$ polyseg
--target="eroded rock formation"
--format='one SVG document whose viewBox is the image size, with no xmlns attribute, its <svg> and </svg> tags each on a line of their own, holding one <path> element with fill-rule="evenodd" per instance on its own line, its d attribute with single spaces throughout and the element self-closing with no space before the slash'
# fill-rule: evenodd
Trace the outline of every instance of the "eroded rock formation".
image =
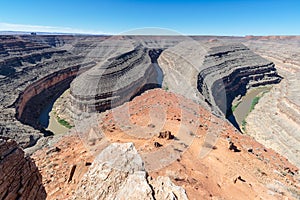
<svg viewBox="0 0 300 200">
<path fill-rule="evenodd" d="M 246 91 L 251 87 L 256 87 L 262 85 L 278 83 L 280 82 L 281 78 L 276 71 L 274 63 L 267 60 L 254 53 L 248 48 L 241 44 L 230 44 L 228 45 L 224 45 L 211 47 L 203 62 L 204 67 L 200 72 L 198 76 L 198 89 L 208 103 L 214 107 L 218 107 L 223 114 L 228 115 L 231 111 L 231 106 L 233 99 L 239 95 L 245 95 Z"/>
<path fill-rule="evenodd" d="M 179 94 L 183 95 L 187 98 L 192 99 L 198 103 L 202 103 L 204 101 L 198 101 L 203 99 L 198 90 L 197 89 L 197 78 L 205 56 L 207 51 L 203 44 L 198 41 L 191 38 L 186 38 L 186 41 L 183 41 L 178 44 L 163 51 L 158 60 L 158 62 L 162 69 L 164 74 L 163 87 L 169 91 Z"/>
<path fill-rule="evenodd" d="M 8 138 L 0 137 L 0 199 L 6 200 L 17 199 L 23 199 L 34 200 L 32 199 L 41 200 L 46 199 L 46 193 L 43 185 L 42 184 L 42 178 L 36 166 L 32 160 L 28 157 L 24 157 L 24 153 L 18 146 L 16 142 Z"/>
<path fill-rule="evenodd" d="M 282 81 L 263 96 L 253 110 L 246 119 L 246 132 L 252 136 L 258 141 L 267 146 L 286 156 L 291 162 L 300 167 L 300 102 L 300 89 L 299 85 L 300 77 L 300 47 L 299 38 L 293 37 L 290 38 L 282 36 L 281 38 L 277 37 L 271 38 L 259 38 L 250 40 L 245 42 L 252 50 L 275 63 L 279 74 L 283 77 Z"/>
<path fill-rule="evenodd" d="M 187 197 L 184 189 L 172 183 L 169 178 L 159 177 L 155 180 L 151 180 L 148 182 L 146 173 L 142 159 L 139 155 L 132 142 L 123 144 L 113 143 L 101 152 L 95 159 L 88 172 L 83 177 L 78 186 L 74 199 L 122 199 L 126 196 L 126 199 L 137 199 L 135 200 L 144 199 L 158 199 L 163 200 L 180 199 L 185 200 Z"/>
<path fill-rule="evenodd" d="M 158 49 L 149 49 L 142 46 L 138 46 L 133 50 L 109 59 L 104 64 L 99 67 L 95 67 L 75 79 L 70 88 L 71 104 L 71 108 L 75 114 L 82 112 L 88 112 L 103 111 L 122 104 L 128 101 L 138 94 L 148 89 L 159 87 L 161 84 L 162 78 L 158 81 L 158 77 L 161 73 L 156 61 L 162 50 Z"/>
<path fill-rule="evenodd" d="M 14 139 L 23 147 L 28 147 L 34 145 L 39 138 L 44 135 L 37 129 L 39 122 L 38 117 L 41 109 L 51 101 L 53 97 L 65 89 L 75 75 L 79 67 L 87 67 L 94 64 L 90 61 L 84 61 L 84 57 L 73 54 L 63 49 L 53 47 L 63 45 L 63 35 L 58 41 L 57 36 L 0 36 L 0 87 L 1 91 L 0 98 L 1 113 L 0 122 L 0 134 Z"/>
</svg>

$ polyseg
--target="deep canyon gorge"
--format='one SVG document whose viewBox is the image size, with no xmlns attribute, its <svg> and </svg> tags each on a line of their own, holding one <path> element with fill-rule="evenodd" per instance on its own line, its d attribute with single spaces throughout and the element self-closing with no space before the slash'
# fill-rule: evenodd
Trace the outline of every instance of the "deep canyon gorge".
<svg viewBox="0 0 300 200">
<path fill-rule="evenodd" d="M 246 198 L 256 198 L 262 192 L 261 198 L 299 198 L 300 122 L 299 82 L 300 64 L 300 37 L 273 37 L 155 36 L 85 36 L 59 35 L 0 35 L 0 104 L 1 168 L 12 153 L 17 152 L 22 162 L 29 163 L 34 174 L 34 195 L 44 199 L 47 193 L 49 199 L 61 198 L 80 199 L 83 195 L 87 198 L 117 198 L 129 192 L 125 190 L 137 182 L 147 191 L 144 198 L 165 199 L 173 195 L 182 199 L 197 197 L 198 192 L 203 198 L 211 195 L 218 197 L 224 195 L 228 198 L 239 199 L 228 192 L 228 187 L 236 187 L 237 193 Z M 267 86 L 270 90 L 262 95 L 251 111 L 245 109 L 244 127 L 237 123 L 233 114 L 234 106 L 238 107 L 244 96 L 256 89 Z M 55 101 L 64 103 L 55 103 L 52 109 L 55 113 L 54 119 L 63 123 L 68 122 L 70 129 L 67 134 L 58 136 L 41 124 L 39 119 L 43 109 Z M 174 155 L 173 162 L 163 163 L 161 169 L 153 172 L 147 169 L 156 159 L 151 157 L 151 152 L 158 152 L 163 156 Z M 108 190 L 101 195 L 84 190 L 88 184 L 92 189 L 94 182 L 98 184 L 96 189 L 106 191 L 110 186 L 114 192 Z M 19 186 L 19 191 L 11 191 L 8 187 L 3 194 L 23 196 L 29 191 Z M 197 150 L 201 147 L 210 149 L 212 157 L 199 158 Z M 151 108 L 158 113 L 164 112 L 165 116 L 151 117 Z M 219 170 L 227 177 L 221 180 L 213 174 Z M 11 177 L 13 172 L 2 171 L 0 176 Z M 127 170 L 120 172 L 114 168 L 119 164 Z M 109 183 L 95 177 L 107 176 Z M 56 163 L 57 159 L 64 160 L 67 168 L 60 163 Z M 201 173 L 207 169 L 210 179 Z M 133 152 L 134 156 L 126 156 L 125 152 Z M 49 176 L 48 169 L 58 176 Z M 108 158 L 115 161 L 107 166 Z M 233 167 L 240 159 L 242 164 Z M 244 170 L 242 165 L 246 165 L 249 173 Z M 62 188 L 67 192 L 63 193 L 56 188 Z M 72 153 L 81 155 L 73 158 Z M 231 167 L 226 169 L 222 162 Z M 175 169 L 181 169 L 175 176 Z M 112 151 L 120 152 L 111 156 Z M 141 192 L 137 190 L 129 195 Z M 209 185 L 202 185 L 206 180 Z M 249 187 L 254 189 L 247 193 Z M 135 129 L 138 125 L 143 129 Z M 160 148 L 170 149 L 159 151 Z M 120 161 L 113 160 L 116 156 Z M 115 178 L 122 181 L 114 182 Z M 0 183 L 0 189 L 5 187 Z M 239 173 L 236 178 L 235 170 Z M 197 158 L 193 163 L 193 156 Z"/>
</svg>

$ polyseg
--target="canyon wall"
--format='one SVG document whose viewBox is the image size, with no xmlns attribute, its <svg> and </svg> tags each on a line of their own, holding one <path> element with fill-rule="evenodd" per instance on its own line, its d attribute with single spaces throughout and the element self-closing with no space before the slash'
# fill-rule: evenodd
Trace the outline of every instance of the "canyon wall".
<svg viewBox="0 0 300 200">
<path fill-rule="evenodd" d="M 228 45 L 214 46 L 210 48 L 207 55 L 205 56 L 202 69 L 198 76 L 198 89 L 205 98 L 205 101 L 214 107 L 217 107 L 225 115 L 231 114 L 231 106 L 232 102 L 237 96 L 246 94 L 248 88 L 264 85 L 278 83 L 280 82 L 281 78 L 276 71 L 274 63 L 267 60 L 254 53 L 248 48 L 241 44 L 230 44 Z"/>
<path fill-rule="evenodd" d="M 115 102 L 120 101 L 116 105 L 132 98 L 134 94 L 150 88 L 155 87 L 156 79 L 159 68 L 155 61 L 161 51 L 158 49 L 133 51 L 134 48 L 141 44 L 140 39 L 134 39 L 130 37 L 84 36 L 34 36 L 24 35 L 22 36 L 0 36 L 0 88 L 2 92 L 0 95 L 1 114 L 0 121 L 0 134 L 14 139 L 23 147 L 29 147 L 35 145 L 38 139 L 42 137 L 41 128 L 38 119 L 41 110 L 68 88 L 71 82 L 77 75 L 78 71 L 82 72 L 91 67 L 96 65 L 101 66 L 105 63 L 110 63 L 111 69 L 108 69 L 106 73 L 112 73 L 107 76 L 102 88 L 105 92 L 94 92 L 101 94 L 94 97 L 87 97 L 92 101 L 101 99 L 104 96 L 111 95 L 109 91 L 106 91 L 110 86 L 119 87 L 111 92 L 119 96 L 117 101 L 109 97 L 109 102 Z M 147 38 L 142 45 L 149 47 L 156 47 L 171 44 L 175 40 L 168 38 L 165 43 L 155 42 L 152 38 Z M 106 110 L 108 103 L 98 102 L 94 104 L 97 110 Z M 73 106 L 74 110 L 83 104 L 75 103 L 78 98 L 74 89 L 72 93 L 75 100 Z M 127 55 L 125 59 L 118 56 L 131 51 L 133 56 Z M 115 66 L 123 66 L 123 71 Z M 74 85 L 81 80 L 80 75 Z M 83 92 L 90 87 L 80 86 L 84 88 Z M 93 78 L 97 78 L 97 74 L 92 74 Z M 115 77 L 114 82 L 108 79 Z M 107 81 L 113 85 L 105 85 Z M 116 72 L 107 72 L 112 69 Z M 128 63 L 134 60 L 133 64 Z M 83 81 L 88 82 L 89 79 Z M 83 95 L 89 94 L 88 92 Z"/>
<path fill-rule="evenodd" d="M 60 96 L 65 90 L 69 88 L 71 81 L 78 75 L 79 69 L 84 70 L 82 69 L 87 69 L 95 65 L 95 63 L 91 62 L 84 65 L 79 65 L 71 67 L 58 71 L 47 76 L 35 82 L 27 87 L 20 95 L 15 104 L 16 110 L 16 118 L 23 123 L 31 126 L 37 129 L 43 129 L 39 123 L 39 117 L 41 110 L 49 104 L 54 99 Z"/>
<path fill-rule="evenodd" d="M 51 100 L 51 88 L 56 88 L 55 93 L 68 85 L 70 81 L 70 77 L 74 77 L 77 70 L 81 67 L 92 65 L 93 63 L 81 55 L 76 55 L 64 49 L 54 47 L 65 44 L 64 39 L 68 39 L 70 36 L 60 36 L 59 40 L 57 36 L 0 36 L 0 106 L 1 111 L 0 120 L 0 135 L 6 136 L 14 139 L 23 147 L 28 147 L 34 145 L 38 139 L 44 135 L 37 129 L 39 110 Z M 41 98 L 38 102 L 34 101 L 35 105 L 29 104 L 30 100 L 38 94 Z M 56 85 L 61 87 L 54 87 Z"/>
<path fill-rule="evenodd" d="M 8 138 L 0 137 L 0 193 L 0 199 L 7 200 L 15 199 L 34 200 L 32 199 L 41 200 L 46 199 L 46 193 L 43 185 L 42 184 L 42 178 L 36 166 L 32 160 L 28 157 L 24 157 L 24 153 L 18 146 L 16 142 Z"/>
<path fill-rule="evenodd" d="M 95 67 L 79 76 L 72 82 L 70 90 L 71 109 L 74 117 L 79 117 L 82 112 L 90 112 L 103 111 L 122 104 L 128 101 L 136 95 L 148 89 L 159 87 L 162 80 L 158 80 L 159 73 L 161 73 L 156 61 L 162 50 L 160 49 L 149 49 L 142 46 L 138 46 L 133 50 L 109 59 L 102 65 Z"/>
<path fill-rule="evenodd" d="M 254 51 L 275 63 L 279 74 L 284 78 L 278 85 L 273 86 L 269 93 L 266 93 L 260 100 L 253 111 L 248 116 L 246 119 L 246 133 L 254 137 L 258 141 L 266 146 L 275 150 L 288 158 L 291 162 L 300 167 L 300 89 L 299 85 L 300 75 L 300 42 L 299 37 L 283 37 L 262 37 L 254 38 L 243 42 Z"/>
<path fill-rule="evenodd" d="M 202 96 L 197 89 L 197 77 L 203 62 L 204 57 L 207 51 L 204 45 L 198 41 L 193 39 L 189 37 L 185 37 L 186 40 L 179 43 L 174 46 L 170 47 L 163 51 L 158 60 L 159 65 L 161 66 L 164 76 L 163 87 L 169 91 L 182 95 L 189 99 L 192 99 L 205 106 Z"/>
</svg>

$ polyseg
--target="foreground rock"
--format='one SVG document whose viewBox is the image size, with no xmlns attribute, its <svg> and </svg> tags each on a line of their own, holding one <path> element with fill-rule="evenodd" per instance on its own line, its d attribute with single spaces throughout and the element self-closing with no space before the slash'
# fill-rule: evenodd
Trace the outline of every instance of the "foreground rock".
<svg viewBox="0 0 300 200">
<path fill-rule="evenodd" d="M 160 200 L 172 200 L 176 199 L 181 200 L 186 200 L 188 199 L 186 195 L 185 191 L 182 187 L 178 186 L 177 186 L 171 181 L 169 177 L 164 177 L 160 176 L 155 179 L 149 180 L 149 184 L 152 186 L 154 194 L 155 199 Z"/>
<path fill-rule="evenodd" d="M 28 157 L 24 157 L 24 152 L 18 147 L 16 142 L 10 139 L 0 137 L 0 199 L 7 200 L 16 199 L 41 200 L 46 198 L 46 193 L 43 185 L 42 184 L 42 178 L 36 166 L 32 160 Z"/>
<path fill-rule="evenodd" d="M 114 143 L 102 151 L 100 155 L 96 157 L 92 165 L 87 173 L 80 182 L 74 199 L 122 199 L 126 196 L 126 199 L 168 199 L 187 199 L 184 189 L 173 184 L 170 179 L 161 177 L 156 180 L 150 181 L 151 186 L 147 181 L 147 174 L 144 168 L 142 159 L 132 143 L 119 144 Z"/>
</svg>

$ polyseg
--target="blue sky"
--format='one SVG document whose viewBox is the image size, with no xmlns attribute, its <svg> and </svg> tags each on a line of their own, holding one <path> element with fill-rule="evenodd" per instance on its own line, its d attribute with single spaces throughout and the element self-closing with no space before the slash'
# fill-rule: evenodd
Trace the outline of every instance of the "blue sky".
<svg viewBox="0 0 300 200">
<path fill-rule="evenodd" d="M 119 0 L 114 1 L 104 0 L 30 0 L 1 0 L 0 5 L 0 30 L 15 30 L 38 31 L 61 32 L 101 33 L 118 34 L 132 29 L 148 27 L 155 27 L 171 29 L 182 34 L 203 35 L 300 35 L 300 0 L 205 0 L 196 1 L 192 0 L 181 1 L 177 0 L 167 0 L 163 1 L 155 0 L 150 1 L 142 0 L 123 1 Z"/>
</svg>

